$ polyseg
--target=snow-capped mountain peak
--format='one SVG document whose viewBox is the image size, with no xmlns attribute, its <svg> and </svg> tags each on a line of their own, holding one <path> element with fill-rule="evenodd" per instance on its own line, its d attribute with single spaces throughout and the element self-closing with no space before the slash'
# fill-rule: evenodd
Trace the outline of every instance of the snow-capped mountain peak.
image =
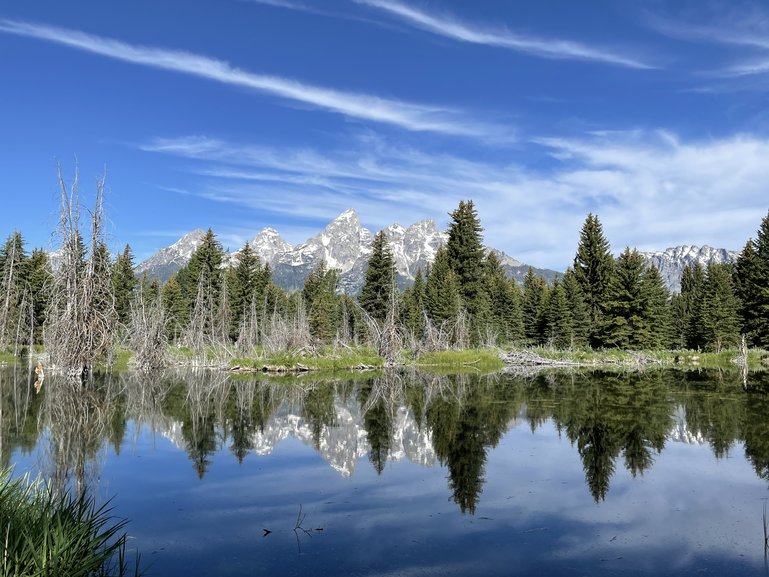
<svg viewBox="0 0 769 577">
<path fill-rule="evenodd" d="M 674 292 L 679 292 L 681 287 L 681 278 L 684 268 L 688 265 L 694 266 L 697 262 L 705 267 L 709 264 L 734 263 L 739 253 L 735 251 L 711 247 L 706 245 L 701 246 L 691 245 L 682 245 L 669 248 L 663 251 L 641 252 L 648 265 L 656 266 L 669 289 Z"/>
<path fill-rule="evenodd" d="M 160 250 L 148 259 L 139 264 L 136 268 L 137 273 L 142 274 L 146 272 L 149 278 L 157 278 L 161 280 L 166 280 L 175 272 L 188 263 L 195 250 L 202 244 L 206 231 L 200 229 L 196 229 L 183 236 L 173 244 Z"/>
</svg>

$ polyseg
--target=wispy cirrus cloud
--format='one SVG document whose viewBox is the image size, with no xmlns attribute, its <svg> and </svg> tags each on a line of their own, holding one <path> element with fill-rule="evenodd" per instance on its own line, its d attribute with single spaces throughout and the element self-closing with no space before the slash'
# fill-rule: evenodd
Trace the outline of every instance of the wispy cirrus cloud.
<svg viewBox="0 0 769 577">
<path fill-rule="evenodd" d="M 769 13 L 760 5 L 748 3 L 746 4 L 706 4 L 704 8 L 697 4 L 697 10 L 677 17 L 648 14 L 646 18 L 648 25 L 658 32 L 671 38 L 694 43 L 730 46 L 731 50 L 719 56 L 727 63 L 709 72 L 710 76 L 733 78 L 766 74 L 769 70 Z"/>
<path fill-rule="evenodd" d="M 250 72 L 235 67 L 224 61 L 189 52 L 131 44 L 122 41 L 70 29 L 41 24 L 4 19 L 0 19 L 0 32 L 42 40 L 126 62 L 194 76 L 229 85 L 243 87 L 291 101 L 298 102 L 356 119 L 395 126 L 409 131 L 428 132 L 496 140 L 511 139 L 510 131 L 481 122 L 454 108 L 390 99 L 368 94 L 342 91 L 300 82 L 292 79 Z"/>
<path fill-rule="evenodd" d="M 616 253 L 628 246 L 657 251 L 681 244 L 702 244 L 738 250 L 756 230 L 767 209 L 764 183 L 769 181 L 769 140 L 747 135 L 699 142 L 684 142 L 674 134 L 660 131 L 590 133 L 578 138 L 541 138 L 530 145 L 555 160 L 546 168 L 534 169 L 515 164 L 465 158 L 449 154 L 428 153 L 418 149 L 396 145 L 375 135 L 361 135 L 344 149 L 299 149 L 235 143 L 200 136 L 156 139 L 140 146 L 144 151 L 166 154 L 193 161 L 188 167 L 197 195 L 213 201 L 239 204 L 274 222 L 296 214 L 299 205 L 304 216 L 321 224 L 353 206 L 366 225 L 377 230 L 395 222 L 407 225 L 424 218 L 435 218 L 442 227 L 447 222 L 446 213 L 462 199 L 473 198 L 480 213 L 487 243 L 529 264 L 563 270 L 572 260 L 586 213 L 596 212 Z M 308 229 L 305 221 L 300 231 L 278 228 L 292 242 L 300 242 Z"/>
<path fill-rule="evenodd" d="M 639 57 L 629 55 L 612 49 L 595 47 L 574 41 L 520 34 L 503 28 L 495 28 L 467 23 L 451 15 L 430 13 L 395 0 L 352 0 L 357 3 L 382 10 L 411 25 L 435 34 L 463 42 L 498 47 L 532 55 L 538 57 L 552 59 L 591 61 L 634 69 L 650 69 L 656 67 Z"/>
</svg>

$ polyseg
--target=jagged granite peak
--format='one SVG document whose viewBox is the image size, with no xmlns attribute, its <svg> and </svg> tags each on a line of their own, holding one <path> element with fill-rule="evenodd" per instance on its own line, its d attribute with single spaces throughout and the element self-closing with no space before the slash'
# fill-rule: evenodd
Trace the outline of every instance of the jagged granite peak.
<svg viewBox="0 0 769 577">
<path fill-rule="evenodd" d="M 250 243 L 252 249 L 260 258 L 264 262 L 272 266 L 279 256 L 292 250 L 292 245 L 285 241 L 275 229 L 270 227 L 265 227 L 254 237 Z"/>
<path fill-rule="evenodd" d="M 642 252 L 638 253 L 643 256 L 648 265 L 656 266 L 669 290 L 680 293 L 682 275 L 684 268 L 688 265 L 694 266 L 697 262 L 705 267 L 709 264 L 735 263 L 738 256 L 738 252 L 720 248 L 715 248 L 708 246 L 683 245 L 669 248 L 663 251 Z"/>
<path fill-rule="evenodd" d="M 435 221 L 431 219 L 426 219 L 415 223 L 407 228 L 397 223 L 389 226 L 383 231 L 394 258 L 397 274 L 408 279 L 413 279 L 419 269 L 425 270 L 426 266 L 433 261 L 438 248 L 448 240 L 447 233 L 438 231 Z"/>
<path fill-rule="evenodd" d="M 293 266 L 311 265 L 313 267 L 323 260 L 328 268 L 333 268 L 338 270 L 343 274 L 351 270 L 362 256 L 368 256 L 371 250 L 370 246 L 373 239 L 372 233 L 361 226 L 357 213 L 354 209 L 348 209 L 331 221 L 320 233 L 294 248 L 277 259 L 278 263 Z"/>
<path fill-rule="evenodd" d="M 160 250 L 148 259 L 139 264 L 135 269 L 138 274 L 147 273 L 148 278 L 156 278 L 162 281 L 166 281 L 173 274 L 187 264 L 195 250 L 202 244 L 207 231 L 196 229 L 183 236 L 173 244 Z"/>
</svg>

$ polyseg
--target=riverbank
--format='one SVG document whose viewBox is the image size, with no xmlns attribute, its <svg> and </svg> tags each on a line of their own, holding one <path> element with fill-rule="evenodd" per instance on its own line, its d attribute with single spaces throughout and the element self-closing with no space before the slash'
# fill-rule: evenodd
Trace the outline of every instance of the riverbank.
<svg viewBox="0 0 769 577">
<path fill-rule="evenodd" d="M 396 361 L 395 367 L 411 367 L 434 372 L 451 371 L 494 372 L 507 366 L 578 367 L 619 367 L 627 369 L 652 367 L 735 370 L 746 368 L 751 371 L 769 370 L 769 352 L 763 349 L 749 349 L 746 356 L 739 349 L 726 349 L 717 353 L 686 350 L 647 350 L 635 351 L 615 349 L 587 349 L 561 350 L 545 347 L 525 347 L 521 348 L 485 348 L 424 352 L 415 356 L 406 350 L 402 350 Z M 199 354 L 187 348 L 169 348 L 167 359 L 170 366 L 192 366 L 246 373 L 268 373 L 273 374 L 290 373 L 383 370 L 386 364 L 373 347 L 339 347 L 325 346 L 278 353 L 256 350 L 252 355 L 242 356 L 229 349 L 208 350 Z M 99 370 L 123 371 L 131 368 L 133 355 L 122 349 L 114 355 L 112 366 L 102 365 Z M 9 353 L 0 358 L 1 364 L 13 364 L 15 357 Z"/>
</svg>

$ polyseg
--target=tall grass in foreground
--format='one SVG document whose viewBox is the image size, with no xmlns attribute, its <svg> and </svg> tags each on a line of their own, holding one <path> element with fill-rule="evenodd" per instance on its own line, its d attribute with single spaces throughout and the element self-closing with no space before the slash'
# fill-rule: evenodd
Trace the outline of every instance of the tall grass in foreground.
<svg viewBox="0 0 769 577">
<path fill-rule="evenodd" d="M 106 504 L 96 508 L 93 498 L 85 496 L 72 497 L 69 493 L 58 494 L 40 480 L 30 481 L 26 478 L 11 479 L 10 470 L 0 471 L 0 575 L 19 577 L 121 577 L 127 575 L 125 520 L 115 520 Z M 139 559 L 137 554 L 133 575 L 139 575 Z"/>
</svg>

